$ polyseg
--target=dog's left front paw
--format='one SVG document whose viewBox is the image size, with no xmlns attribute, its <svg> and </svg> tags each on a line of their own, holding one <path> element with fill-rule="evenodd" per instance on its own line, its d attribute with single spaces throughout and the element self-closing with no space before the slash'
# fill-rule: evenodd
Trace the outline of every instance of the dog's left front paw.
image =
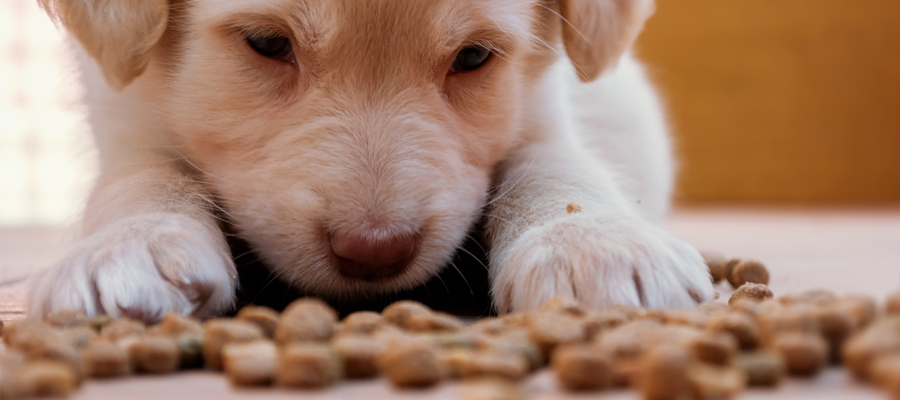
<svg viewBox="0 0 900 400">
<path fill-rule="evenodd" d="M 493 275 L 492 292 L 495 305 L 500 313 L 534 309 L 553 297 L 559 295 L 573 296 L 588 307 L 607 307 L 619 304 L 642 306 L 650 308 L 683 308 L 714 299 L 714 292 L 708 270 L 699 253 L 690 245 L 676 238 L 670 233 L 642 219 L 617 216 L 608 217 L 583 214 L 573 214 L 547 224 L 531 228 L 519 237 L 509 249 L 499 254 L 499 262 Z"/>
</svg>

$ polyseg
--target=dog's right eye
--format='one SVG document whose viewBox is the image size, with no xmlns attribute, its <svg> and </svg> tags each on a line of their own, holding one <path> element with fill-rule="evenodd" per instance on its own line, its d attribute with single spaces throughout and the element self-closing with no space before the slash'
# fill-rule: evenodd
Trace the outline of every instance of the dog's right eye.
<svg viewBox="0 0 900 400">
<path fill-rule="evenodd" d="M 288 62 L 294 63 L 294 57 L 290 40 L 289 38 L 282 36 L 261 36 L 247 35 L 246 40 L 250 47 L 262 56 Z"/>
</svg>

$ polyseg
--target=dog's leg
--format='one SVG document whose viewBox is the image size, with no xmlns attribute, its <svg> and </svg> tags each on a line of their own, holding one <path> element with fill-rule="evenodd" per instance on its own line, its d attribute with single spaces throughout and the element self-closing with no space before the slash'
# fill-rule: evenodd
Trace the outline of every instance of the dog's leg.
<svg viewBox="0 0 900 400">
<path fill-rule="evenodd" d="M 623 304 L 671 308 L 692 306 L 702 301 L 712 300 L 714 293 L 706 266 L 696 250 L 645 218 L 626 200 L 617 184 L 611 168 L 595 157 L 568 132 L 555 132 L 517 149 L 498 170 L 498 181 L 502 182 L 488 208 L 486 236 L 490 247 L 492 297 L 500 313 L 533 309 L 555 295 L 573 296 L 588 306 L 601 307 Z"/>
<path fill-rule="evenodd" d="M 148 321 L 156 320 L 169 311 L 205 316 L 219 312 L 233 304 L 236 271 L 223 235 L 211 210 L 208 195 L 198 183 L 172 166 L 155 164 L 101 177 L 85 212 L 80 240 L 57 265 L 35 277 L 30 296 L 29 310 L 34 316 L 62 309 L 81 309 L 90 315 L 104 313 L 114 316 L 126 315 Z"/>
</svg>

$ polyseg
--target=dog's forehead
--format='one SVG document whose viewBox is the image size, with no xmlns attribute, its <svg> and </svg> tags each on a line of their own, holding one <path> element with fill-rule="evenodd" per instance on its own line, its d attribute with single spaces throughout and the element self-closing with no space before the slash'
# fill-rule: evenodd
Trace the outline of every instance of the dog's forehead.
<svg viewBox="0 0 900 400">
<path fill-rule="evenodd" d="M 289 0 L 194 0 L 195 17 L 210 22 L 219 22 L 236 15 L 259 15 L 281 20 L 295 28 L 300 36 L 311 44 L 320 47 L 338 44 L 342 40 L 353 39 L 353 35 L 341 35 L 341 33 L 352 32 L 369 37 L 369 41 L 379 38 L 388 43 L 392 39 L 401 39 L 414 46 L 418 42 L 428 42 L 432 44 L 451 43 L 475 29 L 487 27 L 501 31 L 513 37 L 530 38 L 535 8 L 546 0 Z"/>
</svg>

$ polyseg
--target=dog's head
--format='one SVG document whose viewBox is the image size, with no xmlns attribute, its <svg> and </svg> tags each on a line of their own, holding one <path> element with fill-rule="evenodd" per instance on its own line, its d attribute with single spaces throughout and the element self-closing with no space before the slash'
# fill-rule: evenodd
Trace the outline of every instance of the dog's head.
<svg viewBox="0 0 900 400">
<path fill-rule="evenodd" d="M 447 261 L 479 215 L 488 193 L 493 168 L 518 142 L 523 114 L 541 104 L 536 91 L 548 69 L 565 51 L 585 82 L 596 78 L 628 48 L 653 8 L 652 0 L 264 0 L 242 1 L 216 0 L 40 0 L 73 34 L 97 63 L 112 88 L 143 91 L 181 154 L 201 173 L 238 232 L 281 277 L 315 294 L 336 297 L 372 294 L 416 286 L 434 275 Z"/>
</svg>

